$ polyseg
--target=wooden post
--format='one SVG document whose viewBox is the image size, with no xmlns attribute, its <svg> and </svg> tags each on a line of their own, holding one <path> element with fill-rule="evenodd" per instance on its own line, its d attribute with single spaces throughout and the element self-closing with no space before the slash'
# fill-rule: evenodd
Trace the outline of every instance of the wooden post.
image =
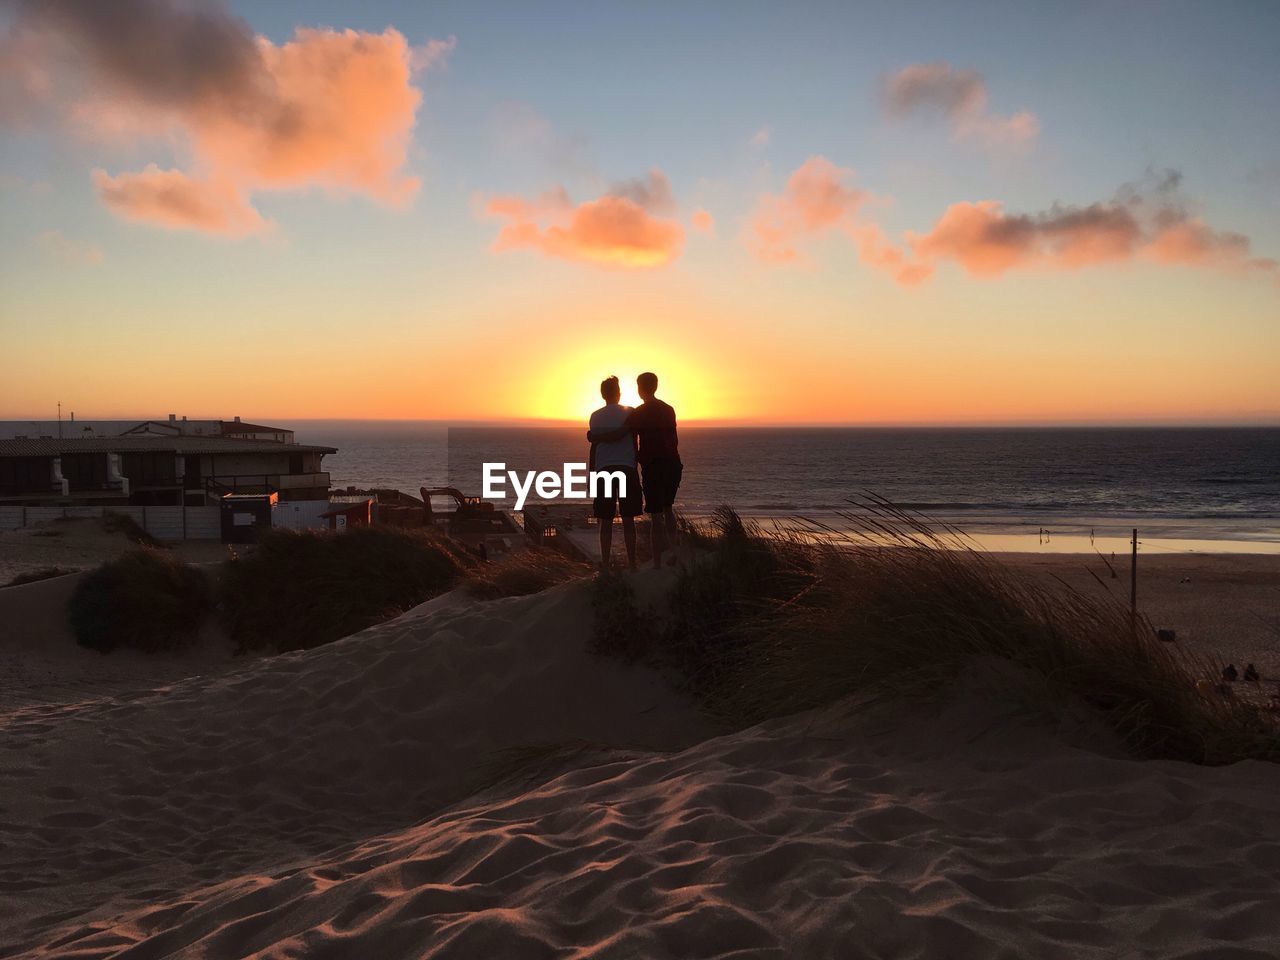
<svg viewBox="0 0 1280 960">
<path fill-rule="evenodd" d="M 1130 597 L 1131 615 L 1136 618 L 1137 569 L 1138 533 L 1137 528 L 1133 528 L 1132 532 L 1131 553 L 1131 576 Z"/>
</svg>

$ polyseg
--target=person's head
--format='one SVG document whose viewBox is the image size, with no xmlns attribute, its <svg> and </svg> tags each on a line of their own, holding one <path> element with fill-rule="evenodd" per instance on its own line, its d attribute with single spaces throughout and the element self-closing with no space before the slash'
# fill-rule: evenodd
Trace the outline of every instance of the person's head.
<svg viewBox="0 0 1280 960">
<path fill-rule="evenodd" d="M 647 401 L 653 398 L 656 393 L 658 385 L 658 379 L 657 375 L 651 372 L 644 372 L 637 377 L 637 388 L 639 395 L 643 400 Z"/>
<path fill-rule="evenodd" d="M 600 394 L 607 404 L 613 404 L 618 402 L 620 398 L 620 384 L 617 376 L 610 376 L 601 382 L 600 387 Z"/>
</svg>

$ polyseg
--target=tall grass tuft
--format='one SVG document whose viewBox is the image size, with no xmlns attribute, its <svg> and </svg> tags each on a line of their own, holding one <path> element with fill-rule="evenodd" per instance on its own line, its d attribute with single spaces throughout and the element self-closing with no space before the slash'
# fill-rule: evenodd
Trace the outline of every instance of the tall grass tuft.
<svg viewBox="0 0 1280 960">
<path fill-rule="evenodd" d="M 181 649 L 194 639 L 202 623 L 212 610 L 211 588 L 204 573 L 183 563 L 166 552 L 144 547 L 131 550 L 87 574 L 76 586 L 69 601 L 68 616 L 74 635 L 80 645 L 106 653 L 119 648 L 130 648 L 150 653 Z"/>
<path fill-rule="evenodd" d="M 678 576 L 665 625 L 649 641 L 647 661 L 673 669 L 710 710 L 730 723 L 744 725 L 837 701 L 855 693 L 922 698 L 942 696 L 972 665 L 993 657 L 1008 661 L 1038 679 L 1047 712 L 1071 701 L 1093 706 L 1135 755 L 1217 764 L 1248 758 L 1280 760 L 1280 736 L 1273 721 L 1255 705 L 1205 689 L 1216 676 L 1215 666 L 1156 639 L 1151 624 L 1108 596 L 1085 596 L 1064 586 L 1025 578 L 978 549 L 959 532 L 872 497 L 845 514 L 842 529 L 805 521 L 767 536 L 726 509 L 715 517 L 710 553 Z"/>
<path fill-rule="evenodd" d="M 454 586 L 476 562 L 462 547 L 432 531 L 357 526 L 343 533 L 272 531 L 264 536 L 253 552 L 228 562 L 222 585 L 222 607 L 228 631 L 240 652 L 281 652 L 315 647 L 338 639 L 392 617 Z"/>
</svg>

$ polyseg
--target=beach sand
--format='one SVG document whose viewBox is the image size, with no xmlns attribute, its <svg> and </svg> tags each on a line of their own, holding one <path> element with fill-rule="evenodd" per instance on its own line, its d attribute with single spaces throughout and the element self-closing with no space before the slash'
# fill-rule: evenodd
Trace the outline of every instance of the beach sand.
<svg viewBox="0 0 1280 960">
<path fill-rule="evenodd" d="M 573 582 L 529 597 L 480 602 L 454 592 L 333 645 L 273 658 L 170 664 L 190 676 L 155 681 L 125 665 L 5 703 L 0 715 L 0 957 L 627 958 L 728 957 L 1272 957 L 1280 935 L 1280 766 L 1251 762 L 1220 768 L 1127 760 L 1088 710 L 1069 710 L 1052 719 L 1027 712 L 1023 677 L 1001 663 L 981 664 L 938 706 L 841 707 L 733 732 L 718 729 L 652 671 L 589 655 L 590 590 Z M 1190 635 L 1273 590 L 1275 569 L 1199 559 L 1198 568 L 1166 571 L 1171 583 L 1190 574 L 1206 609 L 1165 607 Z M 0 590 L 0 655 L 77 657 L 50 618 L 52 582 Z M 642 571 L 635 580 L 641 597 L 660 598 L 672 575 Z M 1062 571 L 1051 565 L 1023 557 L 1033 576 Z"/>
<path fill-rule="evenodd" d="M 1280 681 L 1280 554 L 1204 554 L 1144 555 L 1139 553 L 1137 607 L 1158 628 L 1174 629 L 1177 644 L 1222 666 L 1232 662 L 1241 670 L 1252 661 L 1264 677 Z M 1109 593 L 1128 606 L 1130 593 L 1129 556 L 1101 559 L 1097 555 L 997 554 L 1001 562 L 1038 577 L 1055 578 L 1086 594 Z M 1107 562 L 1112 562 L 1117 576 L 1112 580 Z"/>
</svg>

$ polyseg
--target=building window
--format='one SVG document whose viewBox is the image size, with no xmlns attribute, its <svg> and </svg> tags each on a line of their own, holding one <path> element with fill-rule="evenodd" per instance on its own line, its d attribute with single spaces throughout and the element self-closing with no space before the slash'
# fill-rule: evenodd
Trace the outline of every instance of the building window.
<svg viewBox="0 0 1280 960">
<path fill-rule="evenodd" d="M 146 452 L 144 453 L 126 453 L 121 456 L 121 468 L 123 473 L 134 485 L 173 485 L 176 481 L 176 466 L 174 454 L 167 452 Z"/>
<path fill-rule="evenodd" d="M 105 489 L 107 481 L 107 455 L 100 453 L 78 453 L 76 454 L 63 454 L 61 458 L 62 474 L 69 481 L 70 490 L 96 490 Z"/>
<path fill-rule="evenodd" d="M 52 458 L 14 457 L 0 459 L 0 490 L 13 493 L 32 492 L 46 492 L 52 489 Z"/>
</svg>

